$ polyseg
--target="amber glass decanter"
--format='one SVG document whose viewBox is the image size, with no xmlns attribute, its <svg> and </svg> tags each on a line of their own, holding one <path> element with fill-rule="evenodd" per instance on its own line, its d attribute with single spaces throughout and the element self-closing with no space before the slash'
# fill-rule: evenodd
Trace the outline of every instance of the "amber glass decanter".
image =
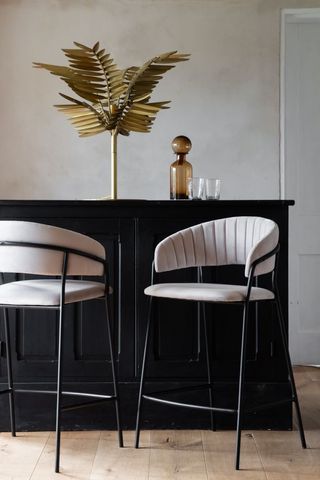
<svg viewBox="0 0 320 480">
<path fill-rule="evenodd" d="M 176 156 L 176 161 L 171 164 L 170 169 L 170 199 L 188 199 L 188 181 L 192 176 L 192 165 L 186 160 L 186 156 L 191 149 L 192 145 L 190 139 L 185 136 L 178 136 L 173 139 L 172 144 L 172 148 Z"/>
</svg>

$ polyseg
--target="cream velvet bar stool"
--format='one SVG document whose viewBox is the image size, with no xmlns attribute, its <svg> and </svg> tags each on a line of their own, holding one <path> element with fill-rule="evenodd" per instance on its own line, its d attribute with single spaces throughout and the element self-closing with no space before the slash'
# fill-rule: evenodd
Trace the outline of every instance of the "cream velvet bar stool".
<svg viewBox="0 0 320 480">
<path fill-rule="evenodd" d="M 119 441 L 119 446 L 123 447 L 123 441 L 120 420 L 118 388 L 115 367 L 110 321 L 109 298 L 110 290 L 108 274 L 108 267 L 105 250 L 102 244 L 87 236 L 61 228 L 37 223 L 21 221 L 0 221 L 0 269 L 1 275 L 0 296 L 0 305 L 3 311 L 4 319 L 8 383 L 8 388 L 0 392 L 1 394 L 8 393 L 12 436 L 15 436 L 15 418 L 14 405 L 15 393 L 26 393 L 56 394 L 56 446 L 55 471 L 59 472 L 60 457 L 61 413 L 64 409 L 61 404 L 62 396 L 70 396 L 83 397 L 89 399 L 81 406 L 108 401 L 114 402 Z M 106 327 L 110 352 L 113 383 L 113 394 L 107 395 L 62 390 L 64 325 L 65 305 L 84 301 L 99 299 L 105 302 L 106 312 Z M 16 389 L 13 383 L 8 308 L 32 308 L 55 309 L 59 311 L 57 374 L 57 387 L 55 391 L 24 390 Z M 59 278 L 44 278 L 4 283 L 4 273 L 34 274 L 44 276 L 54 276 Z M 101 282 L 69 278 L 69 276 L 101 276 Z M 67 405 L 68 410 L 80 405 Z"/>
<path fill-rule="evenodd" d="M 237 418 L 235 468 L 239 470 L 240 462 L 241 431 L 244 413 L 255 409 L 245 410 L 243 405 L 249 305 L 263 302 L 275 302 L 291 389 L 291 396 L 269 404 L 259 405 L 259 409 L 290 402 L 295 404 L 302 447 L 306 448 L 303 426 L 288 347 L 286 332 L 277 285 L 277 267 L 279 251 L 279 232 L 276 223 L 268 219 L 257 217 L 232 217 L 203 223 L 177 232 L 160 242 L 155 249 L 154 260 L 152 267 L 151 285 L 145 289 L 145 294 L 149 296 L 149 309 L 140 383 L 136 427 L 136 448 L 138 448 L 141 423 L 141 411 L 143 403 L 146 400 L 188 408 L 193 408 L 211 411 L 211 416 L 216 411 L 235 414 Z M 205 386 L 209 390 L 209 406 L 197 405 L 169 400 L 162 398 L 168 391 L 144 393 L 144 380 L 146 367 L 153 301 L 156 297 L 201 302 L 203 307 L 205 302 L 243 305 L 241 349 L 239 372 L 238 400 L 236 408 L 230 409 L 213 406 L 213 397 L 212 376 L 207 335 L 207 321 L 204 308 L 202 310 L 206 351 L 208 382 Z M 248 280 L 245 286 L 222 284 L 202 283 L 202 267 L 208 266 L 237 265 L 245 265 L 244 273 Z M 164 272 L 197 266 L 199 283 L 154 283 L 155 272 Z M 268 273 L 272 273 L 270 289 L 261 288 L 254 286 L 254 278 Z"/>
</svg>

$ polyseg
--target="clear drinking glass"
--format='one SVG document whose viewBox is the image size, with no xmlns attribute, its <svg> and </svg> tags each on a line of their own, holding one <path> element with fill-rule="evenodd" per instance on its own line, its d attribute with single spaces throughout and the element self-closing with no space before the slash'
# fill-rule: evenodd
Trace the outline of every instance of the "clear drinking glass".
<svg viewBox="0 0 320 480">
<path fill-rule="evenodd" d="M 205 179 L 201 177 L 193 177 L 188 179 L 188 198 L 191 199 L 197 200 L 201 200 L 205 198 Z"/>
<path fill-rule="evenodd" d="M 206 178 L 205 181 L 205 196 L 206 200 L 219 200 L 220 198 L 220 193 L 221 181 L 220 179 L 212 178 Z"/>
</svg>

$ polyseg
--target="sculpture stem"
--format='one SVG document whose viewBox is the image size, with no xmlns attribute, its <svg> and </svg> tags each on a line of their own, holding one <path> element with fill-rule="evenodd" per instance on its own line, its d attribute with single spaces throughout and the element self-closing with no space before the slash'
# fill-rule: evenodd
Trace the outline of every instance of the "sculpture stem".
<svg viewBox="0 0 320 480">
<path fill-rule="evenodd" d="M 117 199 L 117 138 L 118 134 L 116 129 L 115 129 L 111 131 L 111 199 Z"/>
</svg>

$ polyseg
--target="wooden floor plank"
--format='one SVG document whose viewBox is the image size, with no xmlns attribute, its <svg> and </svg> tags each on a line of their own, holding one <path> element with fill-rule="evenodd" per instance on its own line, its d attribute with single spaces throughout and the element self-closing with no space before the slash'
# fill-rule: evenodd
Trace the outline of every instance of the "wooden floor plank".
<svg viewBox="0 0 320 480">
<path fill-rule="evenodd" d="M 149 478 L 156 479 L 160 478 L 166 480 L 174 476 L 176 467 L 176 454 L 175 449 L 176 443 L 174 430 L 162 430 L 160 431 L 156 430 L 151 432 L 151 448 L 150 457 Z"/>
<path fill-rule="evenodd" d="M 62 432 L 61 447 L 61 457 L 60 466 L 61 464 L 60 474 L 54 473 L 55 455 L 55 440 L 54 435 L 50 435 L 40 458 L 36 465 L 33 473 L 29 480 L 45 480 L 69 478 L 73 478 L 79 480 L 89 480 L 93 464 L 99 443 L 99 438 L 91 438 L 81 437 L 81 432 L 72 432 L 75 434 L 67 437 Z M 76 433 L 80 436 L 75 435 Z"/>
<path fill-rule="evenodd" d="M 235 450 L 236 436 L 234 431 L 226 431 L 220 432 L 205 431 L 202 433 L 205 458 L 209 480 L 231 480 L 235 479 L 248 480 L 266 480 L 266 476 L 253 438 L 251 433 L 247 432 L 243 432 L 241 442 L 240 471 L 235 471 L 234 467 L 235 459 Z"/>
<path fill-rule="evenodd" d="M 16 437 L 12 437 L 8 432 L 0 434 L 0 480 L 29 480 L 30 477 L 38 460 L 41 455 L 49 436 L 49 432 L 42 432 L 40 435 L 38 432 L 25 434 L 26 433 L 18 433 Z"/>
<path fill-rule="evenodd" d="M 320 431 L 320 382 L 308 381 L 310 382 L 305 383 L 299 388 L 298 392 L 302 415 L 303 420 L 304 428 L 308 430 L 316 430 Z M 296 427 L 296 420 L 294 414 L 294 424 Z"/>
<path fill-rule="evenodd" d="M 309 381 L 320 382 L 320 367 L 300 366 L 295 366 L 294 369 L 294 373 L 297 387 L 299 388 L 299 387 L 301 383 L 305 383 Z"/>
<path fill-rule="evenodd" d="M 294 374 L 296 386 L 298 390 L 304 385 L 310 383 L 311 380 L 312 382 L 312 379 L 309 374 L 309 372 L 310 368 L 303 366 L 295 366 L 294 369 Z"/>
<path fill-rule="evenodd" d="M 73 439 L 79 439 L 83 440 L 86 439 L 95 440 L 99 440 L 102 436 L 103 432 L 94 430 L 95 431 L 68 431 L 62 432 L 63 440 L 75 438 Z M 54 439 L 55 437 L 55 432 L 50 432 L 50 439 Z"/>
<path fill-rule="evenodd" d="M 320 382 L 320 368 L 318 367 L 305 367 L 305 374 L 313 381 L 315 381 Z"/>
<path fill-rule="evenodd" d="M 150 461 L 149 480 L 181 480 L 207 480 L 206 466 L 205 466 L 201 433 L 200 431 L 165 431 L 151 431 L 151 452 Z"/>
<path fill-rule="evenodd" d="M 306 436 L 308 448 L 302 450 L 298 432 L 297 431 L 283 432 L 254 432 L 254 437 L 264 469 L 267 475 L 268 480 L 293 480 L 300 479 L 311 480 L 320 479 L 320 434 L 319 430 L 306 430 Z"/>
<path fill-rule="evenodd" d="M 141 448 L 137 449 L 133 449 L 134 432 L 124 432 L 124 448 L 119 448 L 117 441 L 117 432 L 102 432 L 101 437 L 91 473 L 90 480 L 148 480 L 150 451 L 150 432 L 146 431 L 141 431 Z"/>
</svg>

